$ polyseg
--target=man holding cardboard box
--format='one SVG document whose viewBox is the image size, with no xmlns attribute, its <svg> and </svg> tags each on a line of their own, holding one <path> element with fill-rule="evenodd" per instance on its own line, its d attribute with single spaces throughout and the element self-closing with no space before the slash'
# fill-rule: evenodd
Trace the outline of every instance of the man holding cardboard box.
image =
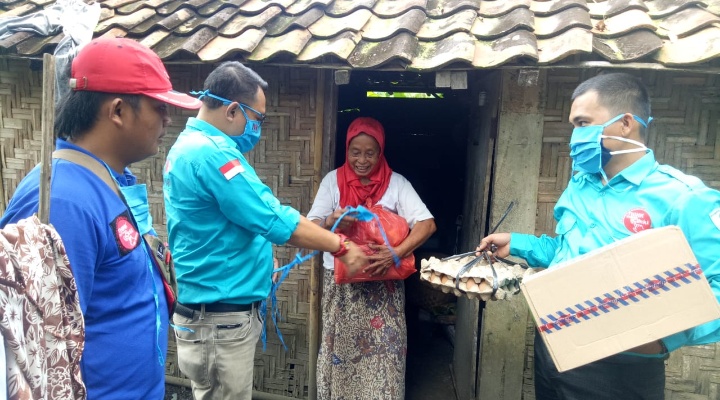
<svg viewBox="0 0 720 400">
<path fill-rule="evenodd" d="M 480 241 L 477 251 L 493 250 L 497 257 L 515 256 L 523 258 L 532 266 L 551 268 L 644 230 L 674 225 L 682 230 L 716 298 L 720 300 L 720 192 L 707 187 L 698 179 L 656 162 L 653 152 L 645 146 L 648 125 L 651 121 L 649 100 L 646 88 L 636 77 L 622 73 L 598 75 L 580 84 L 572 95 L 573 102 L 569 118 L 574 127 L 570 142 L 570 155 L 576 172 L 555 207 L 554 214 L 557 224 L 555 237 L 507 233 L 491 234 Z M 566 400 L 609 399 L 663 399 L 665 382 L 664 362 L 669 352 L 684 346 L 711 343 L 720 341 L 720 320 L 715 320 L 698 326 L 564 372 L 559 372 L 538 333 L 535 342 L 535 387 L 537 400 L 559 399 Z"/>
</svg>

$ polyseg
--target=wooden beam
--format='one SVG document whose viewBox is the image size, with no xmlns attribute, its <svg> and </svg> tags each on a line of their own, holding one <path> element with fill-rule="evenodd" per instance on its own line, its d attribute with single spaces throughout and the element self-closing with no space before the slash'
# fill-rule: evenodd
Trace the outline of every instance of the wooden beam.
<svg viewBox="0 0 720 400">
<path fill-rule="evenodd" d="M 504 70 L 502 74 L 502 95 L 496 147 L 495 166 L 491 204 L 491 226 L 495 225 L 511 201 L 515 201 L 515 207 L 499 228 L 499 232 L 511 232 L 533 233 L 535 226 L 543 121 L 543 101 L 545 81 L 545 72 L 541 70 L 537 86 L 522 86 L 518 83 L 519 71 Z M 517 295 L 510 300 L 487 302 L 481 325 L 481 352 L 479 360 L 479 369 L 477 399 L 521 400 L 522 394 L 525 359 L 527 355 L 526 336 L 529 313 L 523 295 Z"/>
<path fill-rule="evenodd" d="M 632 62 L 614 63 L 603 60 L 584 61 L 539 65 L 503 64 L 492 69 L 499 70 L 538 69 L 544 70 L 553 69 L 585 69 L 600 68 L 683 72 L 703 74 L 720 74 L 720 67 L 700 65 L 699 66 L 691 65 L 667 66 L 659 63 L 643 62 Z M 297 62 L 274 62 L 270 63 L 252 62 L 240 59 L 239 61 L 250 67 L 267 66 L 283 68 L 303 68 L 331 70 L 347 69 L 347 64 L 338 63 L 316 64 L 309 64 Z M 162 60 L 166 66 L 173 65 L 199 65 L 212 66 L 216 62 L 207 62 L 199 60 Z M 374 70 L 379 71 L 386 71 L 407 72 L 408 68 L 400 64 L 390 64 Z M 13 54 L 4 54 L 0 58 L 15 60 L 41 60 L 36 56 L 24 56 Z M 481 69 L 460 65 L 449 67 L 443 67 L 441 71 L 476 71 Z M 409 70 L 420 73 L 425 72 L 430 73 L 436 71 L 414 70 Z"/>
<path fill-rule="evenodd" d="M 471 105 L 468 116 L 469 130 L 466 145 L 466 174 L 464 196 L 462 239 L 457 252 L 463 252 L 474 249 L 486 230 L 485 223 L 492 157 L 494 132 L 493 127 L 498 111 L 496 101 L 483 107 L 479 106 L 476 101 L 481 91 L 485 92 L 487 97 L 493 99 L 499 98 L 500 71 L 471 74 L 469 101 Z M 474 398 L 476 393 L 478 348 L 480 335 L 479 328 L 480 302 L 476 299 L 471 300 L 461 296 L 457 301 L 454 351 L 453 362 L 454 381 L 458 399 L 466 400 Z M 487 76 L 495 76 L 494 80 Z"/>
<path fill-rule="evenodd" d="M 310 276 L 310 309 L 308 329 L 309 356 L 308 387 L 310 398 L 317 398 L 316 378 L 317 360 L 321 330 L 321 319 L 320 292 L 322 284 L 322 257 L 313 257 Z M 329 74 L 325 71 L 318 70 L 316 74 L 316 113 L 315 130 L 313 138 L 314 154 L 313 152 L 314 175 L 312 198 L 316 194 L 323 176 L 322 172 L 323 150 L 323 137 L 325 117 L 325 94 L 326 80 Z"/>
<path fill-rule="evenodd" d="M 438 88 L 442 88 L 449 87 L 452 89 L 468 89 L 468 75 L 467 71 L 456 71 L 442 70 L 435 73 L 435 86 Z"/>
<path fill-rule="evenodd" d="M 336 85 L 345 85 L 350 83 L 350 75 L 351 71 L 349 70 L 338 70 L 334 72 L 334 81 Z"/>
<path fill-rule="evenodd" d="M 321 168 L 321 175 L 323 176 L 335 168 L 335 163 L 337 128 L 338 86 L 334 84 L 330 77 L 324 79 L 324 87 L 325 91 L 324 102 L 325 106 L 323 128 L 323 152 Z"/>
<path fill-rule="evenodd" d="M 459 297 L 456 304 L 455 343 L 453 350 L 453 368 L 457 399 L 464 400 L 472 399 L 476 389 L 476 385 L 477 367 L 476 362 L 478 342 L 478 316 L 480 312 L 480 304 L 478 299 L 469 299 L 465 297 Z"/>
<path fill-rule="evenodd" d="M 467 75 L 468 75 L 466 71 L 453 71 L 451 74 L 451 82 L 450 86 L 452 90 L 464 89 L 468 89 L 468 80 Z"/>
<path fill-rule="evenodd" d="M 333 72 L 324 70 L 318 70 L 316 88 L 317 107 L 316 116 L 316 123 L 314 137 L 314 171 L 313 198 L 317 192 L 322 179 L 334 166 L 337 101 L 338 90 L 333 81 Z M 309 341 L 309 355 L 308 392 L 310 400 L 317 398 L 316 376 L 317 372 L 317 359 L 322 330 L 321 307 L 322 286 L 324 270 L 322 266 L 322 255 L 313 258 L 310 277 L 310 311 L 308 329 Z"/>
<path fill-rule="evenodd" d="M 38 212 L 40 221 L 45 224 L 49 224 L 50 189 L 52 153 L 54 146 L 54 128 L 55 106 L 54 100 L 55 94 L 55 60 L 52 54 L 46 53 L 43 57 L 43 79 L 42 102 L 42 114 L 41 131 L 42 135 L 41 146 L 41 164 L 39 194 L 39 208 Z"/>
<path fill-rule="evenodd" d="M 323 140 L 325 117 L 325 93 L 327 84 L 326 81 L 328 74 L 324 71 L 318 70 L 316 74 L 316 112 L 315 129 L 313 137 L 314 152 L 313 157 L 314 172 L 313 195 L 318 191 L 320 183 L 324 175 L 322 170 L 323 152 Z"/>
<path fill-rule="evenodd" d="M 441 70 L 443 71 L 437 71 L 435 74 L 435 86 L 438 88 L 450 87 L 452 83 L 452 78 L 451 71 L 447 71 Z"/>
</svg>

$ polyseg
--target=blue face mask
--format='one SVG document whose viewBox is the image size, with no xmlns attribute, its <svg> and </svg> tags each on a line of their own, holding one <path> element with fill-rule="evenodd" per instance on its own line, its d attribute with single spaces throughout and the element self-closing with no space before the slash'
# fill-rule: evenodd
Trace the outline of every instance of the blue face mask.
<svg viewBox="0 0 720 400">
<path fill-rule="evenodd" d="M 241 153 L 246 153 L 253 149 L 255 145 L 259 142 L 261 135 L 261 127 L 262 121 L 249 119 L 242 105 L 239 105 L 239 107 L 245 117 L 246 122 L 243 134 L 238 136 L 229 136 L 235 143 Z"/>
<path fill-rule="evenodd" d="M 244 115 L 246 122 L 243 134 L 236 136 L 229 136 L 243 154 L 253 149 L 255 145 L 259 142 L 261 135 L 261 126 L 266 118 L 266 114 L 262 114 L 248 105 L 238 102 L 238 107 Z M 198 96 L 201 101 L 203 97 L 209 97 L 222 102 L 226 106 L 234 102 L 230 100 L 210 93 L 209 90 L 199 92 L 195 91 L 191 91 L 190 94 Z M 258 119 L 256 120 L 249 119 L 245 109 L 248 109 L 255 113 Z"/>
<path fill-rule="evenodd" d="M 139 234 L 144 235 L 151 231 L 152 227 L 152 217 L 149 211 L 149 207 L 146 184 L 136 184 L 131 186 L 119 186 L 120 191 L 125 199 L 130 210 L 138 226 Z"/>
<path fill-rule="evenodd" d="M 105 163 L 103 163 L 109 174 L 117 183 L 117 185 L 137 225 L 140 234 L 144 235 L 152 230 L 152 217 L 149 211 L 148 197 L 146 184 L 137 184 L 126 186 L 120 184 L 109 166 Z"/>
<path fill-rule="evenodd" d="M 592 174 L 600 172 L 603 173 L 603 168 L 609 161 L 613 155 L 644 151 L 648 148 L 644 144 L 631 139 L 614 136 L 606 136 L 602 134 L 606 127 L 618 121 L 625 114 L 620 114 L 602 125 L 592 125 L 574 128 L 572 134 L 570 142 L 570 156 L 573 161 L 573 170 Z M 602 144 L 602 139 L 609 139 L 622 141 L 634 144 L 639 148 L 609 152 Z M 632 117 L 647 128 L 647 123 L 637 116 Z M 652 119 L 652 117 L 648 119 L 648 124 Z"/>
</svg>

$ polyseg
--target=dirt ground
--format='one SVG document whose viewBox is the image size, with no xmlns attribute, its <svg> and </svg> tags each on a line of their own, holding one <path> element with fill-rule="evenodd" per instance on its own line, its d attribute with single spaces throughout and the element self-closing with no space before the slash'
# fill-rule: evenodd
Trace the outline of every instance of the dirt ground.
<svg viewBox="0 0 720 400">
<path fill-rule="evenodd" d="M 166 384 L 166 391 L 165 395 L 164 400 L 193 400 L 192 393 L 190 389 L 185 387 Z"/>
<path fill-rule="evenodd" d="M 455 400 L 454 389 L 449 367 L 452 362 L 453 347 L 444 336 L 440 328 L 442 326 L 426 322 L 410 321 L 409 329 L 414 329 L 417 334 L 412 335 L 409 342 L 409 348 L 406 384 L 406 400 Z M 191 390 L 185 387 L 167 384 L 164 400 L 193 400 Z"/>
</svg>

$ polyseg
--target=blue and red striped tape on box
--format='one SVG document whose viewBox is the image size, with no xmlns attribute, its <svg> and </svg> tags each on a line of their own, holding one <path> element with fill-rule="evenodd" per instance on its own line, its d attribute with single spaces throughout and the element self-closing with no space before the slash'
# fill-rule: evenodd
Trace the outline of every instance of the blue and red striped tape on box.
<svg viewBox="0 0 720 400">
<path fill-rule="evenodd" d="M 702 278 L 703 272 L 699 265 L 687 264 L 683 267 L 677 267 L 673 270 L 664 271 L 664 277 L 658 273 L 652 277 L 633 283 L 634 288 L 630 286 L 625 286 L 610 293 L 587 300 L 583 304 L 577 304 L 573 307 L 568 307 L 540 319 L 541 325 L 537 327 L 540 332 L 549 334 L 572 326 L 632 304 L 637 303 L 654 295 L 669 291 Z"/>
</svg>

